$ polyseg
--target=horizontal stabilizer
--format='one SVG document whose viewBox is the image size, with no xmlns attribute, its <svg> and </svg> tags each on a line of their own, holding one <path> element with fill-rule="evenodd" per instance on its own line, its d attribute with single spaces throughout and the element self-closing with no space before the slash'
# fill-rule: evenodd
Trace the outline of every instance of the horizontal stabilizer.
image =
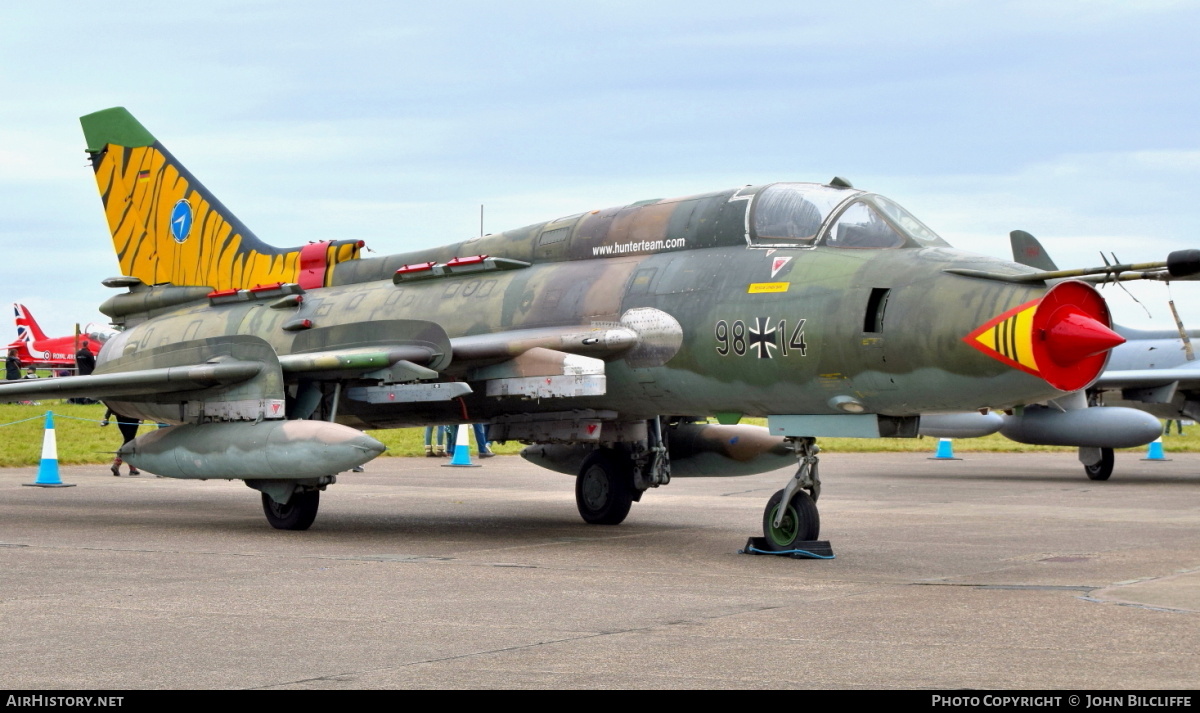
<svg viewBox="0 0 1200 713">
<path fill-rule="evenodd" d="M 108 374 L 29 380 L 0 385 L 0 401 L 14 401 L 32 397 L 51 398 L 103 398 L 189 391 L 241 383 L 258 375 L 264 366 L 261 362 L 239 361 L 226 361 L 218 364 L 201 364 L 129 371 Z"/>
</svg>

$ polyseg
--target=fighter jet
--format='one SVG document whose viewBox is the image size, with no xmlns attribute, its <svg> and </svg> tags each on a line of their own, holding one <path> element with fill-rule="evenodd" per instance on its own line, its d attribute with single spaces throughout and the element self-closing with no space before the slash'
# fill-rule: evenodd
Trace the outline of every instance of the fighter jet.
<svg viewBox="0 0 1200 713">
<path fill-rule="evenodd" d="M 266 519 L 277 529 L 306 529 L 316 517 L 320 493 L 343 471 L 376 457 L 384 447 L 359 429 L 487 422 L 494 441 L 524 441 L 529 460 L 574 474 L 577 509 L 589 524 L 619 524 L 647 491 L 682 475 L 734 475 L 770 471 L 790 461 L 798 468 L 764 506 L 763 528 L 769 548 L 785 551 L 819 536 L 817 436 L 916 436 L 920 413 L 1016 407 L 1083 389 L 1103 371 L 1109 349 L 1121 343 L 1098 291 L 1081 281 L 1047 279 L 1105 273 L 1103 266 L 1062 275 L 956 250 L 897 203 L 836 178 L 827 183 L 780 182 L 585 211 L 525 227 L 409 253 L 363 259 L 357 239 L 330 240 L 281 250 L 258 239 L 126 110 L 114 107 L 80 119 L 122 273 L 103 282 L 121 291 L 99 308 L 123 331 L 105 344 L 94 376 L 0 387 L 0 398 L 75 394 L 101 397 L 118 413 L 171 424 L 123 446 L 121 456 L 141 469 L 168 477 L 242 479 L 261 495 Z M 1200 272 L 1200 251 L 1183 251 L 1145 268 L 1146 274 Z M 744 416 L 767 417 L 767 429 L 735 424 Z"/>
<path fill-rule="evenodd" d="M 102 344 L 116 332 L 107 326 L 89 323 L 80 334 L 57 337 L 49 337 L 41 328 L 27 307 L 19 303 L 13 305 L 14 310 L 17 338 L 7 346 L 9 350 L 15 350 L 21 367 L 35 366 L 55 369 L 76 368 L 76 354 L 82 346 L 86 346 L 93 355 L 98 354 Z"/>
</svg>

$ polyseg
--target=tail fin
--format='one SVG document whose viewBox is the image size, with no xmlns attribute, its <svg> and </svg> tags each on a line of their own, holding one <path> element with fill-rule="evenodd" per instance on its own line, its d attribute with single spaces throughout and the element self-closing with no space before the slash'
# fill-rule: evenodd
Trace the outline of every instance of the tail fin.
<svg viewBox="0 0 1200 713">
<path fill-rule="evenodd" d="M 1042 271 L 1056 271 L 1058 268 L 1037 239 L 1028 232 L 1021 230 L 1010 231 L 1010 240 L 1014 261 Z"/>
<path fill-rule="evenodd" d="M 279 282 L 297 282 L 307 289 L 329 285 L 335 264 L 358 257 L 362 241 L 328 241 L 280 250 L 261 241 L 174 158 L 125 108 L 115 107 L 84 116 L 80 119 L 122 273 L 150 285 L 166 283 L 190 286 L 207 286 L 217 289 L 238 289 Z"/>
<path fill-rule="evenodd" d="M 17 332 L 17 339 L 27 345 L 31 346 L 35 341 L 39 342 L 45 340 L 47 337 L 26 307 L 16 302 L 14 306 L 15 320 Z"/>
</svg>

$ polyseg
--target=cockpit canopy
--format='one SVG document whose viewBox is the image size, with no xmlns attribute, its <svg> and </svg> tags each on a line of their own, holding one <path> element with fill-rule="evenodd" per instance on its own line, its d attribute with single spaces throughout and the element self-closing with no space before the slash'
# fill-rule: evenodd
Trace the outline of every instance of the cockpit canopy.
<svg viewBox="0 0 1200 713">
<path fill-rule="evenodd" d="M 754 197 L 751 221 L 751 244 L 757 247 L 806 247 L 820 245 L 838 248 L 875 249 L 909 247 L 950 246 L 944 240 L 896 203 L 879 195 L 851 189 L 811 183 L 776 183 L 763 189 Z"/>
<path fill-rule="evenodd" d="M 93 342 L 101 344 L 119 332 L 106 325 L 94 323 L 88 323 L 83 331 L 82 336 Z"/>
</svg>

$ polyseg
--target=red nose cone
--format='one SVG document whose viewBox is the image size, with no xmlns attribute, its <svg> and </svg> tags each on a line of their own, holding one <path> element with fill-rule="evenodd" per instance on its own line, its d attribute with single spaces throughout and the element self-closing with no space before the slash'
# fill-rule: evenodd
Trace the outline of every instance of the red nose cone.
<svg viewBox="0 0 1200 713">
<path fill-rule="evenodd" d="M 1074 305 L 1067 304 L 1059 307 L 1053 311 L 1047 322 L 1043 335 L 1045 342 L 1046 352 L 1055 363 L 1064 368 L 1073 365 L 1088 357 L 1100 354 L 1126 341 L 1103 323 Z"/>
<path fill-rule="evenodd" d="M 1111 320 L 1106 304 L 1095 288 L 1078 281 L 1064 281 L 1052 287 L 1041 300 L 1033 317 L 1032 330 L 1032 346 L 1041 376 L 1058 389 L 1065 391 L 1074 391 L 1085 387 L 1097 378 L 1103 370 L 1108 360 L 1108 350 L 1125 340 L 1110 330 Z"/>
<path fill-rule="evenodd" d="M 1109 350 L 1126 341 L 1110 329 L 1111 321 L 1105 301 L 1093 287 L 1079 281 L 1065 281 L 1052 286 L 1042 297 L 1017 306 L 983 324 L 964 338 L 969 345 L 1010 366 L 1041 378 L 1059 390 L 1069 392 L 1085 388 L 1099 376 L 1107 363 Z"/>
</svg>

